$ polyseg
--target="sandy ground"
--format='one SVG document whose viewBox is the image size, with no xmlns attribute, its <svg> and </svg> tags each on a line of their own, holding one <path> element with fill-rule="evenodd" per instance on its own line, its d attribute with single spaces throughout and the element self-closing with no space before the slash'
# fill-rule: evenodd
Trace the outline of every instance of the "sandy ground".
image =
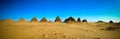
<svg viewBox="0 0 120 39">
<path fill-rule="evenodd" d="M 120 39 L 120 29 L 119 29 L 116 31 L 109 31 L 101 30 L 101 28 L 103 28 L 107 26 L 108 25 L 104 25 L 101 27 L 102 26 L 97 26 L 102 24 L 92 23 L 68 23 L 70 24 L 66 23 L 51 22 L 0 22 L 0 39 Z"/>
</svg>

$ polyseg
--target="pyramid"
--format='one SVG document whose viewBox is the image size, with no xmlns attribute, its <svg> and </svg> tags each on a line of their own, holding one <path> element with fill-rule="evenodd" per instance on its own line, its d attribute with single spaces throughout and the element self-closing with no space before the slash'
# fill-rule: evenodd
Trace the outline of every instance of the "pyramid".
<svg viewBox="0 0 120 39">
<path fill-rule="evenodd" d="M 104 23 L 104 21 L 99 21 L 96 23 Z"/>
<path fill-rule="evenodd" d="M 109 23 L 113 23 L 112 19 L 110 22 L 109 20 Z"/>
<path fill-rule="evenodd" d="M 22 18 L 17 22 L 25 22 L 24 18 Z"/>
<path fill-rule="evenodd" d="M 46 18 L 44 17 L 39 21 L 42 22 L 47 22 Z"/>
<path fill-rule="evenodd" d="M 75 23 L 76 22 L 74 18 L 72 17 L 70 17 L 64 20 L 66 21 L 63 22 L 70 23 Z"/>
<path fill-rule="evenodd" d="M 79 19 L 78 17 L 77 22 L 81 22 L 80 17 Z"/>
<path fill-rule="evenodd" d="M 66 22 L 69 20 L 69 19 L 68 18 L 63 21 Z"/>
<path fill-rule="evenodd" d="M 81 22 L 87 22 L 87 20 L 85 19 Z"/>
<path fill-rule="evenodd" d="M 33 22 L 38 22 L 37 18 L 36 17 L 32 17 L 34 18 L 30 21 Z"/>
<path fill-rule="evenodd" d="M 55 20 L 55 22 L 61 22 L 61 20 L 59 16 L 57 16 Z"/>
<path fill-rule="evenodd" d="M 10 18 L 9 17 L 8 19 L 4 21 L 8 22 L 12 22 L 14 21 Z"/>
<path fill-rule="evenodd" d="M 75 19 L 73 17 L 69 17 L 69 21 L 71 21 L 75 22 Z"/>
</svg>

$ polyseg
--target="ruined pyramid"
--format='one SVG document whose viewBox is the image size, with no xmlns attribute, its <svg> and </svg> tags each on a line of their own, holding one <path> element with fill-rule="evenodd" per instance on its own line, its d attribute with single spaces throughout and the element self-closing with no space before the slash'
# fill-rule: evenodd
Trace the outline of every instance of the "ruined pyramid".
<svg viewBox="0 0 120 39">
<path fill-rule="evenodd" d="M 78 18 L 77 21 L 79 24 L 81 22 L 80 18 Z"/>
<path fill-rule="evenodd" d="M 100 21 L 102 20 L 98 21 L 96 22 L 98 23 L 103 23 L 105 21 Z"/>
<path fill-rule="evenodd" d="M 87 22 L 87 20 L 85 19 L 81 22 Z"/>
<path fill-rule="evenodd" d="M 61 22 L 61 20 L 59 16 L 57 16 L 55 20 L 55 22 Z"/>
<path fill-rule="evenodd" d="M 31 21 L 32 22 L 38 22 L 37 18 L 35 17 L 33 17 Z"/>
<path fill-rule="evenodd" d="M 41 22 L 47 22 L 47 20 L 44 16 L 40 21 Z"/>
<path fill-rule="evenodd" d="M 111 21 L 110 19 L 109 23 L 113 23 L 112 19 Z"/>
<path fill-rule="evenodd" d="M 12 22 L 14 21 L 10 18 L 9 17 L 8 19 L 4 21 L 8 22 Z"/>
<path fill-rule="evenodd" d="M 64 20 L 66 21 L 63 22 L 68 23 L 75 23 L 76 22 L 74 18 L 72 17 L 70 17 Z"/>
<path fill-rule="evenodd" d="M 25 22 L 24 18 L 21 18 L 21 20 L 20 18 L 18 22 Z"/>
</svg>

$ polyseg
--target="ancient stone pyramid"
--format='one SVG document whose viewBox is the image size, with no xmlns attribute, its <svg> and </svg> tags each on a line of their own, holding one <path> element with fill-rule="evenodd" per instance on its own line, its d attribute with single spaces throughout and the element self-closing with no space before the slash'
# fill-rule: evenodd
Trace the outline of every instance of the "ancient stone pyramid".
<svg viewBox="0 0 120 39">
<path fill-rule="evenodd" d="M 36 17 L 32 17 L 34 18 L 30 21 L 33 22 L 38 22 L 37 18 Z"/>
<path fill-rule="evenodd" d="M 98 23 L 104 23 L 104 21 L 100 21 L 102 20 L 98 21 L 96 22 Z"/>
<path fill-rule="evenodd" d="M 69 19 L 68 18 L 64 20 L 64 22 L 68 22 Z"/>
<path fill-rule="evenodd" d="M 44 16 L 40 21 L 41 22 L 47 22 L 47 20 Z"/>
<path fill-rule="evenodd" d="M 10 18 L 9 17 L 8 19 L 4 21 L 8 22 L 12 22 L 14 21 Z"/>
<path fill-rule="evenodd" d="M 74 18 L 72 17 L 70 17 L 64 20 L 66 21 L 63 22 L 70 23 L 75 23 L 76 22 Z"/>
<path fill-rule="evenodd" d="M 20 18 L 18 22 L 25 22 L 24 18 L 21 18 L 21 20 Z"/>
<path fill-rule="evenodd" d="M 109 23 L 113 23 L 112 19 L 110 22 L 109 20 Z"/>
<path fill-rule="evenodd" d="M 87 20 L 85 19 L 81 22 L 87 22 Z"/>
<path fill-rule="evenodd" d="M 77 22 L 81 22 L 80 17 L 79 19 L 78 17 Z"/>
<path fill-rule="evenodd" d="M 55 20 L 55 22 L 61 22 L 61 20 L 59 16 L 57 16 Z"/>
</svg>

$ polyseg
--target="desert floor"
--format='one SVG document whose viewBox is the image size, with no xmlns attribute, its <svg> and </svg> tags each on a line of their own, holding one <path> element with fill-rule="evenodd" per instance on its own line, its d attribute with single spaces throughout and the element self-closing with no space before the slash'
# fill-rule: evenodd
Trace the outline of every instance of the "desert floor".
<svg viewBox="0 0 120 39">
<path fill-rule="evenodd" d="M 68 23 L 70 24 L 66 23 L 52 22 L 0 22 L 0 39 L 120 39 L 120 29 L 112 30 L 104 30 L 104 28 L 105 28 L 111 25 L 112 24 L 107 24 L 107 25 L 103 23 Z M 119 27 L 120 27 L 120 25 L 116 26 Z"/>
</svg>

